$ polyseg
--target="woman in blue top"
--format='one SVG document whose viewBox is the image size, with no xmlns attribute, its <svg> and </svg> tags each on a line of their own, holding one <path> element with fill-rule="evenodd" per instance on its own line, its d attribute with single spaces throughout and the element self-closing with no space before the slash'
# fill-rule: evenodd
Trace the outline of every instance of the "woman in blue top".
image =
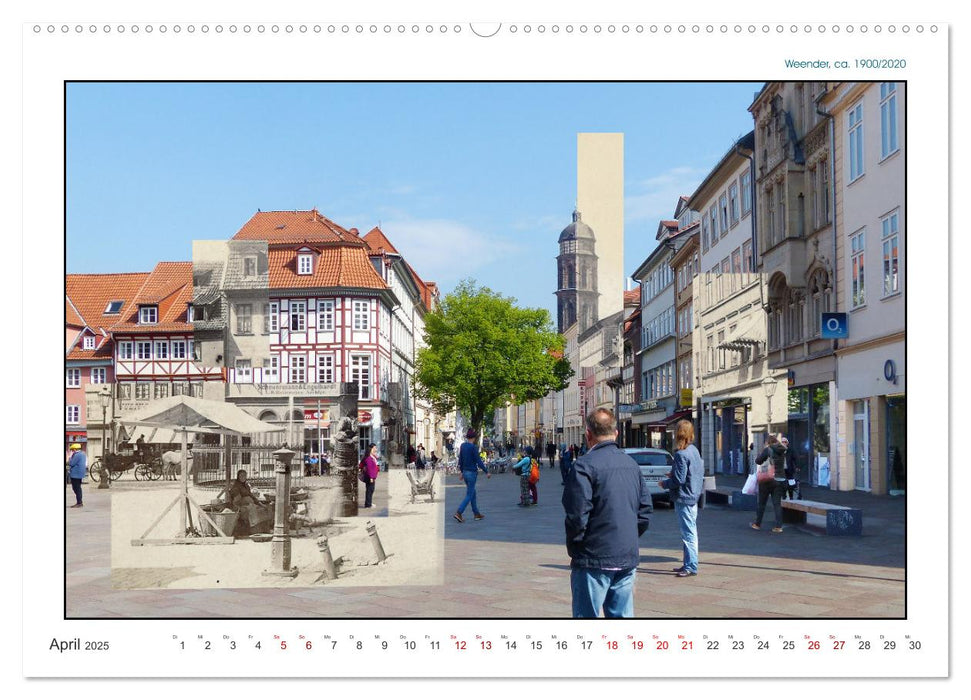
<svg viewBox="0 0 971 700">
<path fill-rule="evenodd" d="M 533 451 L 532 447 L 526 447 L 524 456 L 512 467 L 514 473 L 520 474 L 520 502 L 517 504 L 521 507 L 529 506 L 531 502 L 531 491 L 529 481 Z"/>
<path fill-rule="evenodd" d="M 674 570 L 678 577 L 696 576 L 698 572 L 698 556 L 697 511 L 704 483 L 704 471 L 702 458 L 694 444 L 694 429 L 691 421 L 681 420 L 676 427 L 674 467 L 669 478 L 661 482 L 660 486 L 670 491 L 671 499 L 675 506 L 683 547 L 683 565 Z"/>
</svg>

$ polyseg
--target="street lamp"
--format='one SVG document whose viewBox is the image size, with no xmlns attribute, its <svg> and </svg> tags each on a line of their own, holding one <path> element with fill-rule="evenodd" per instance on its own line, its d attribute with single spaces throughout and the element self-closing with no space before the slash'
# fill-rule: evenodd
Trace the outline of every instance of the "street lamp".
<svg viewBox="0 0 971 700">
<path fill-rule="evenodd" d="M 771 412 L 771 399 L 775 392 L 778 380 L 770 375 L 767 375 L 761 383 L 767 399 L 768 404 L 767 409 L 767 430 L 770 434 L 772 429 Z"/>
<path fill-rule="evenodd" d="M 111 402 L 111 391 L 109 387 L 105 386 L 99 392 L 99 398 L 102 409 L 102 417 L 101 466 L 101 477 L 98 488 L 101 489 L 106 489 L 110 488 L 110 483 L 109 472 L 107 467 L 106 418 L 107 410 Z"/>
</svg>

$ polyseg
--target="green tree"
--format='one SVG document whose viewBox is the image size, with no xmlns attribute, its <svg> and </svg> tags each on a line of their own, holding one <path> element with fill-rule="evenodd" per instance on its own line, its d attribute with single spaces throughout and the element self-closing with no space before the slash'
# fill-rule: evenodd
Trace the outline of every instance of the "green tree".
<svg viewBox="0 0 971 700">
<path fill-rule="evenodd" d="M 565 388 L 573 372 L 568 361 L 563 358 L 564 339 L 555 331 L 548 310 L 516 307 L 514 299 L 502 296 L 467 279 L 443 299 L 439 309 L 426 315 L 424 339 L 426 346 L 419 351 L 416 362 L 416 393 L 433 404 L 441 414 L 457 409 L 469 418 L 472 427 L 478 434 L 486 416 L 508 401 L 521 402 L 540 398 L 553 391 Z"/>
</svg>

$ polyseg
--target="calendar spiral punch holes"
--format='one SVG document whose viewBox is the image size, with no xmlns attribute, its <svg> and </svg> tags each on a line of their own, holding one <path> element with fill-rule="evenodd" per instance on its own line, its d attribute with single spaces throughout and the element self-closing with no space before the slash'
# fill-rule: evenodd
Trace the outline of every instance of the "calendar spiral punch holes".
<svg viewBox="0 0 971 700">
<path fill-rule="evenodd" d="M 949 553 L 938 502 L 907 496 L 907 435 L 939 435 L 928 410 L 907 416 L 907 399 L 938 408 L 948 378 L 936 335 L 947 322 L 943 274 L 930 274 L 923 245 L 908 263 L 908 215 L 947 193 L 948 114 L 934 106 L 948 95 L 948 25 L 928 22 L 749 21 L 488 17 L 476 22 L 437 12 L 410 21 L 336 13 L 313 21 L 30 19 L 23 25 L 24 211 L 50 211 L 50 191 L 64 191 L 65 387 L 49 366 L 61 338 L 25 314 L 24 336 L 43 339 L 24 359 L 24 416 L 44 415 L 46 397 L 64 395 L 65 512 L 62 518 L 29 518 L 23 570 L 42 571 L 51 554 L 63 557 L 65 575 L 25 585 L 24 667 L 26 676 L 220 676 L 230 662 L 238 677 L 507 677 L 511 678 L 792 677 L 948 676 L 948 582 L 938 575 Z M 26 263 L 23 278 L 33 308 L 60 308 L 59 289 Z M 49 427 L 30 419 L 24 437 L 56 463 Z M 24 261 L 50 260 L 50 236 L 23 235 Z M 921 234 L 943 246 L 946 225 Z"/>
</svg>

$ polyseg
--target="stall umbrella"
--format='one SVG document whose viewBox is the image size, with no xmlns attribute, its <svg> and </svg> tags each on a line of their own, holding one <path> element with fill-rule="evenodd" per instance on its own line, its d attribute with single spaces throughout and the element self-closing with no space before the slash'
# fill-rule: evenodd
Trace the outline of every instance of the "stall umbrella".
<svg viewBox="0 0 971 700">
<path fill-rule="evenodd" d="M 250 434 L 261 432 L 279 432 L 285 429 L 259 420 L 234 405 L 181 395 L 154 402 L 152 406 L 119 422 L 125 425 L 171 428 L 181 437 L 182 483 L 180 493 L 165 509 L 141 537 L 131 540 L 132 546 L 183 544 L 231 544 L 235 541 L 231 534 L 224 533 L 207 513 L 188 494 L 188 433 L 220 434 L 225 436 Z M 180 506 L 181 526 L 175 537 L 156 539 L 148 538 L 168 512 L 176 505 Z M 193 506 L 197 513 L 197 521 L 204 518 L 219 535 L 215 537 L 204 537 L 193 523 L 192 512 Z M 230 479 L 231 466 L 227 460 L 227 484 Z"/>
</svg>

